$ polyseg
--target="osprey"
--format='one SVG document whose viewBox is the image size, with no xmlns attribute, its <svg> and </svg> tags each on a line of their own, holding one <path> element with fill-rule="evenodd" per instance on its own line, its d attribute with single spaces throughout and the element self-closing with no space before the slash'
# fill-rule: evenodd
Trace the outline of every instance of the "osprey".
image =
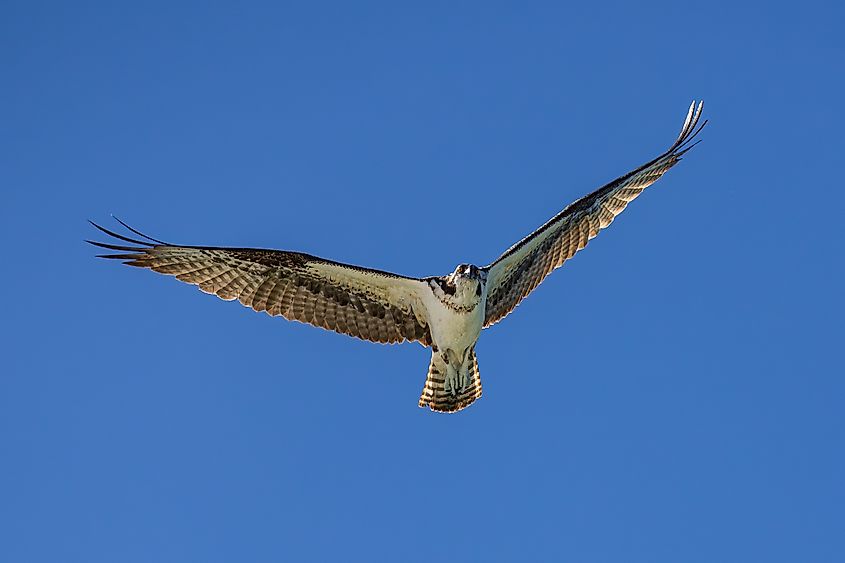
<svg viewBox="0 0 845 563">
<path fill-rule="evenodd" d="M 563 265 L 623 211 L 629 202 L 676 164 L 691 147 L 706 121 L 699 124 L 703 103 L 691 104 L 678 139 L 663 154 L 569 205 L 541 227 L 503 253 L 499 258 L 485 268 L 462 263 L 449 275 L 415 278 L 328 260 L 298 252 L 258 249 L 173 245 L 147 236 L 115 218 L 120 224 L 141 239 L 127 237 L 92 223 L 101 232 L 130 245 L 85 241 L 117 253 L 98 256 L 121 260 L 126 264 L 168 274 L 227 300 L 237 300 L 250 308 L 378 343 L 418 342 L 432 350 L 431 361 L 418 405 L 439 412 L 456 412 L 470 405 L 483 394 L 474 347 L 482 330 L 503 319 L 553 270 Z"/>
</svg>

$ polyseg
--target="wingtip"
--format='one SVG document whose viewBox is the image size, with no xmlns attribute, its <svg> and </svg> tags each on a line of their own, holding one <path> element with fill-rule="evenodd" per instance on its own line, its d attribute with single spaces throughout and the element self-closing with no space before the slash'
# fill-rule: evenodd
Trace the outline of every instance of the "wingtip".
<svg viewBox="0 0 845 563">
<path fill-rule="evenodd" d="M 131 232 L 145 239 L 154 243 L 164 245 L 168 245 L 169 243 L 153 238 L 145 234 L 130 226 L 119 218 L 113 214 L 111 216 L 120 224 L 125 228 Z"/>
<path fill-rule="evenodd" d="M 127 237 L 110 230 L 100 225 L 89 219 L 88 222 L 94 227 L 100 231 L 112 237 L 135 244 L 151 247 L 157 245 L 169 246 L 169 243 L 153 238 L 133 228 L 117 217 L 113 214 L 110 216 L 129 231 L 147 240 L 139 240 Z"/>
<path fill-rule="evenodd" d="M 707 122 L 707 120 L 699 124 L 700 119 L 703 111 L 703 100 L 693 100 L 689 107 L 685 120 L 679 135 L 669 152 L 682 149 L 693 139 L 698 135 Z"/>
</svg>

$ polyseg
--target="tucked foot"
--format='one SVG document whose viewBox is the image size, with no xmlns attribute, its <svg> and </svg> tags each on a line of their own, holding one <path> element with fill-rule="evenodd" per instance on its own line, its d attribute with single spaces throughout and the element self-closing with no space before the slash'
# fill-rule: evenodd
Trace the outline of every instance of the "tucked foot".
<svg viewBox="0 0 845 563">
<path fill-rule="evenodd" d="M 468 387 L 470 382 L 469 375 L 469 370 L 465 369 L 462 366 L 460 377 L 459 379 L 460 383 L 460 390 L 462 391 Z"/>
<path fill-rule="evenodd" d="M 444 391 L 451 394 L 452 396 L 456 395 L 458 391 L 459 379 L 458 375 L 456 371 L 448 368 L 444 384 Z"/>
<path fill-rule="evenodd" d="M 444 384 L 444 388 L 445 392 L 449 393 L 453 396 L 455 396 L 464 390 L 469 384 L 469 374 L 468 370 L 456 370 L 449 368 L 447 372 Z"/>
</svg>

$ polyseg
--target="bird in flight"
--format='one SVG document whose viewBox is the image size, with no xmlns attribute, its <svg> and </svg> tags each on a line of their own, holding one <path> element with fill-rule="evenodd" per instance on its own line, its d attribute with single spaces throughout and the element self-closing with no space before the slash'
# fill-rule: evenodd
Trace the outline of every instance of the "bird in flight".
<svg viewBox="0 0 845 563">
<path fill-rule="evenodd" d="M 681 160 L 707 121 L 698 124 L 704 104 L 692 102 L 677 140 L 661 155 L 574 202 L 484 268 L 462 263 L 449 275 L 415 278 L 337 262 L 298 252 L 261 249 L 176 245 L 153 239 L 114 218 L 139 239 L 117 233 L 91 222 L 93 226 L 114 239 L 111 243 L 85 241 L 116 253 L 98 255 L 172 276 L 226 300 L 239 300 L 244 306 L 369 341 L 381 343 L 418 342 L 431 349 L 431 363 L 418 405 L 439 412 L 455 412 L 469 406 L 483 394 L 475 348 L 481 331 L 506 317 L 546 276 L 576 254 L 646 188 Z"/>
</svg>

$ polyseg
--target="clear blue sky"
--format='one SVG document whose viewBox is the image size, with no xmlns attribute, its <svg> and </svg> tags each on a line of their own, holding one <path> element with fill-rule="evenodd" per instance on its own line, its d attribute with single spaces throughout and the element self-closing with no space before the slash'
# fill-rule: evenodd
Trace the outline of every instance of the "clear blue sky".
<svg viewBox="0 0 845 563">
<path fill-rule="evenodd" d="M 0 10 L 0 232 L 3 242 L 0 401 L 0 562 L 458 561 L 831 562 L 845 560 L 845 376 L 843 372 L 843 100 L 845 96 L 845 11 L 832 3 L 638 3 L 572 8 L 560 3 L 432 3 L 413 8 L 392 3 L 226 4 L 4 2 Z M 703 98 L 710 123 L 696 149 L 502 323 L 483 333 L 478 348 L 485 397 L 458 416 L 437 415 L 416 407 L 429 356 L 420 345 L 377 346 L 253 312 L 165 277 L 94 259 L 88 218 L 109 224 L 111 212 L 152 235 L 177 242 L 292 249 L 412 275 L 446 274 L 459 262 L 487 263 L 568 203 L 656 155 L 674 139 L 692 98 Z"/>
</svg>

